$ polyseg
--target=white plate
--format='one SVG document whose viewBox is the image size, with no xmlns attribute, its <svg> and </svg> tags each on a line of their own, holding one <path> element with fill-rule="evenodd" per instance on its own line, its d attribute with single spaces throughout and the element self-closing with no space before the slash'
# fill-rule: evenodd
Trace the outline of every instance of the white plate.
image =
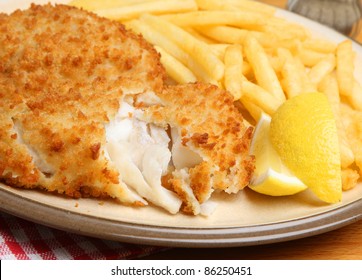
<svg viewBox="0 0 362 280">
<path fill-rule="evenodd" d="M 316 199 L 309 191 L 290 197 L 270 197 L 257 194 L 247 189 L 236 195 L 216 195 L 212 198 L 220 204 L 213 215 L 207 218 L 199 216 L 190 216 L 181 214 L 171 215 L 158 208 L 153 207 L 133 208 L 124 206 L 111 201 L 101 201 L 94 199 L 83 199 L 75 200 L 38 191 L 32 191 L 13 188 L 0 184 L 0 209 L 23 218 L 53 227 L 86 235 L 121 241 L 157 245 L 197 247 L 241 246 L 276 242 L 304 237 L 328 231 L 345 225 L 362 218 L 362 184 L 352 190 L 344 193 L 342 202 L 334 205 L 326 205 Z M 317 23 L 283 10 L 277 10 L 278 15 L 308 27 L 314 34 L 336 42 L 347 39 L 338 33 Z M 30 2 L 43 3 L 49 2 L 48 0 L 28 1 L 9 1 L 0 2 L 0 11 L 10 12 L 16 8 L 27 8 Z M 362 61 L 362 47 L 354 42 L 353 46 L 357 54 L 356 60 Z M 356 75 L 362 78 L 362 63 L 356 63 Z M 66 0 L 50 1 L 66 3 Z"/>
</svg>

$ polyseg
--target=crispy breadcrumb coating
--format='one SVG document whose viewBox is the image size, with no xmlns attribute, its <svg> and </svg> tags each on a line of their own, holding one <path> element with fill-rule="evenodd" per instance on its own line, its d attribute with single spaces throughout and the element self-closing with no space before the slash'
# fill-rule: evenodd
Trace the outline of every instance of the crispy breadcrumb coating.
<svg viewBox="0 0 362 280">
<path fill-rule="evenodd" d="M 146 109 L 146 119 L 162 126 L 169 125 L 180 129 L 182 145 L 186 146 L 200 155 L 203 160 L 200 164 L 188 169 L 188 174 L 181 174 L 177 169 L 169 179 L 173 189 L 183 198 L 185 212 L 195 213 L 195 199 L 201 204 L 208 200 L 213 190 L 221 190 L 231 193 L 236 193 L 248 185 L 254 170 L 254 157 L 249 155 L 249 147 L 252 135 L 252 128 L 244 125 L 240 113 L 233 104 L 233 97 L 227 92 L 215 86 L 200 83 L 165 87 L 164 91 L 158 95 L 162 101 L 164 105 L 157 105 Z M 190 185 L 193 192 L 191 196 L 186 192 L 183 185 Z"/>
<path fill-rule="evenodd" d="M 10 15 L 0 14 L 0 105 L 1 109 L 0 122 L 0 176 L 8 184 L 29 188 L 39 187 L 80 198 L 81 193 L 99 197 L 103 192 L 118 198 L 124 202 L 139 203 L 137 199 L 129 194 L 119 181 L 117 171 L 105 157 L 103 149 L 105 142 L 104 124 L 114 117 L 119 108 L 122 94 L 161 91 L 165 74 L 159 60 L 159 54 L 142 38 L 126 30 L 121 24 L 73 7 L 62 5 L 53 6 L 49 4 L 44 6 L 32 5 L 29 10 L 22 11 L 18 10 Z M 34 161 L 34 153 L 39 162 Z"/>
</svg>

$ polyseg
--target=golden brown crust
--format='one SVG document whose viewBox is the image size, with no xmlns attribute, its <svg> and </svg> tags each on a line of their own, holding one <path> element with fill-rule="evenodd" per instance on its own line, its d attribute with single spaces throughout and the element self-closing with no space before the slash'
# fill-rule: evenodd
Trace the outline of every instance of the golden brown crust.
<svg viewBox="0 0 362 280">
<path fill-rule="evenodd" d="M 162 91 L 165 74 L 159 60 L 159 55 L 152 46 L 140 37 L 128 31 L 120 24 L 73 7 L 62 5 L 53 6 L 49 4 L 44 6 L 32 5 L 30 9 L 23 11 L 18 10 L 10 15 L 0 14 L 0 176 L 8 184 L 30 188 L 40 186 L 50 191 L 56 191 L 78 198 L 83 190 L 93 196 L 99 196 L 106 190 L 116 186 L 121 186 L 116 169 L 106 160 L 103 150 L 105 143 L 104 124 L 114 117 L 119 108 L 121 99 L 124 92 Z M 35 151 L 42 161 L 51 166 L 51 170 L 42 170 L 35 162 L 31 150 Z M 117 191 L 109 191 L 114 195 L 122 195 L 122 188 Z M 133 202 L 125 197 L 124 202 Z"/>
<path fill-rule="evenodd" d="M 233 97 L 227 92 L 215 86 L 201 83 L 191 84 L 167 87 L 159 96 L 165 106 L 158 105 L 146 109 L 146 117 L 148 121 L 153 121 L 162 125 L 168 124 L 172 127 L 181 127 L 182 144 L 201 154 L 204 161 L 189 170 L 190 185 L 197 200 L 201 203 L 207 200 L 213 189 L 223 190 L 230 193 L 235 193 L 247 186 L 254 170 L 254 158 L 248 154 L 253 128 L 244 126 L 242 116 L 233 104 Z M 182 196 L 185 204 L 184 209 L 192 209 L 187 200 L 185 193 L 181 191 L 182 184 L 178 178 L 172 178 L 172 182 L 176 191 Z"/>
</svg>

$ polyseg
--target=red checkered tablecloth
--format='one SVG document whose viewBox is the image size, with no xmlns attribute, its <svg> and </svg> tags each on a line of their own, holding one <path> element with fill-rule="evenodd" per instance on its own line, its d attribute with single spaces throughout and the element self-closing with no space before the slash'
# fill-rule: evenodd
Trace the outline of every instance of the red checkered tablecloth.
<svg viewBox="0 0 362 280">
<path fill-rule="evenodd" d="M 152 254 L 166 249 L 159 247 L 136 245 L 87 237 L 54 229 L 27 221 L 2 212 L 0 212 L 0 260 L 13 259 L 25 260 L 30 259 L 60 260 L 79 259 L 77 260 L 133 259 Z"/>
</svg>

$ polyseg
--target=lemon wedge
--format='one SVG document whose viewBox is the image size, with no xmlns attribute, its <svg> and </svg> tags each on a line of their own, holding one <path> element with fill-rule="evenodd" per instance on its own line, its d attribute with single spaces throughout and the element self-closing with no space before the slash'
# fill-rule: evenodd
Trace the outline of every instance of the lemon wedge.
<svg viewBox="0 0 362 280">
<path fill-rule="evenodd" d="M 283 103 L 273 115 L 270 125 L 270 140 L 274 148 L 286 166 L 306 185 L 312 190 L 319 199 L 328 203 L 335 203 L 341 200 L 342 195 L 341 166 L 337 130 L 335 120 L 329 102 L 324 94 L 316 92 L 317 93 L 304 93 L 290 99 Z"/>
<path fill-rule="evenodd" d="M 271 120 L 270 115 L 262 114 L 258 123 L 255 129 L 254 135 L 251 144 L 250 153 L 254 155 L 256 160 L 255 165 L 256 168 L 252 179 L 249 185 L 251 189 L 259 193 L 272 196 L 281 196 L 292 195 L 308 188 L 297 178 L 296 178 L 282 162 L 278 154 L 273 147 L 270 141 L 269 133 Z"/>
</svg>

